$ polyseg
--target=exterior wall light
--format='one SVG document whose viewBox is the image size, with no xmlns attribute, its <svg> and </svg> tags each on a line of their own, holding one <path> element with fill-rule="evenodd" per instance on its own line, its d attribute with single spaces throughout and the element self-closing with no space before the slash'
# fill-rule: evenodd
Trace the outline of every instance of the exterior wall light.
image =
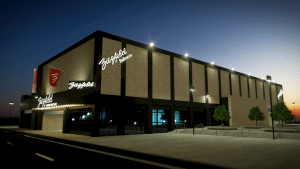
<svg viewBox="0 0 300 169">
<path fill-rule="evenodd" d="M 206 97 L 209 97 L 209 93 L 207 93 Z"/>
<path fill-rule="evenodd" d="M 150 46 L 153 47 L 154 45 L 153 41 L 152 43 L 151 41 Z"/>
<path fill-rule="evenodd" d="M 136 122 L 134 122 L 134 125 L 136 125 Z"/>
<path fill-rule="evenodd" d="M 83 115 L 82 117 L 84 120 L 85 116 L 85 115 Z"/>
<path fill-rule="evenodd" d="M 215 62 L 210 63 L 213 65 L 214 63 Z"/>
<path fill-rule="evenodd" d="M 186 53 L 185 56 L 186 57 L 189 55 Z"/>
<path fill-rule="evenodd" d="M 186 120 L 183 121 L 186 122 Z"/>
<path fill-rule="evenodd" d="M 190 86 L 190 91 L 194 92 L 195 91 L 195 87 L 194 86 Z"/>
<path fill-rule="evenodd" d="M 112 122 L 112 120 L 109 121 Z"/>
<path fill-rule="evenodd" d="M 90 115 L 89 111 L 87 114 L 88 115 Z"/>
<path fill-rule="evenodd" d="M 39 96 L 35 96 L 36 100 L 38 97 Z"/>
<path fill-rule="evenodd" d="M 176 122 L 176 118 L 174 121 Z"/>
<path fill-rule="evenodd" d="M 74 117 L 73 119 L 72 117 L 72 121 L 75 121 Z"/>
</svg>

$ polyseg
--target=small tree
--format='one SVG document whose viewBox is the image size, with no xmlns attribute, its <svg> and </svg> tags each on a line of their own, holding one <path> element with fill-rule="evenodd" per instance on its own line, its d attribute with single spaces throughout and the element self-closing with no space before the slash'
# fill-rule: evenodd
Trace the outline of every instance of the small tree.
<svg viewBox="0 0 300 169">
<path fill-rule="evenodd" d="M 223 121 L 230 121 L 228 120 L 232 117 L 229 116 L 229 112 L 227 111 L 225 106 L 223 105 L 218 105 L 216 109 L 214 110 L 214 114 L 212 115 L 214 119 L 214 120 L 219 121 L 221 120 L 222 125 L 223 123 Z"/>
<path fill-rule="evenodd" d="M 285 102 L 280 102 L 282 103 L 279 103 L 272 107 L 273 115 L 274 113 L 273 120 L 281 120 L 282 122 L 282 129 L 283 127 L 283 121 L 289 120 L 290 121 L 294 119 L 295 117 L 292 115 L 290 114 L 292 113 L 287 107 L 284 103 Z M 272 113 L 270 115 L 272 118 Z"/>
<path fill-rule="evenodd" d="M 256 120 L 256 127 L 257 125 L 257 120 L 259 120 L 263 121 L 265 117 L 264 117 L 262 112 L 260 111 L 259 107 L 253 107 L 250 111 L 249 116 L 248 114 L 248 118 L 252 121 Z"/>
</svg>

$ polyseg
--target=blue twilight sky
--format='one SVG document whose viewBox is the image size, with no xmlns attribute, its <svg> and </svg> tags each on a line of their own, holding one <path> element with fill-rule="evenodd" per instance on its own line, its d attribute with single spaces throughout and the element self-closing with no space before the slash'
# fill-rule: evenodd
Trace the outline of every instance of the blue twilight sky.
<svg viewBox="0 0 300 169">
<path fill-rule="evenodd" d="M 187 0 L 183 1 L 175 0 L 145 1 L 141 0 L 125 1 L 91 1 L 87 0 L 83 1 L 53 1 L 33 1 L 1 0 L 0 6 L 0 116 L 9 116 L 10 108 L 8 103 L 12 100 L 15 104 L 12 108 L 12 117 L 19 117 L 19 110 L 21 95 L 31 95 L 33 80 L 33 69 L 39 65 L 97 30 L 102 31 L 142 43 L 148 44 L 153 41 L 156 47 L 183 55 L 187 52 L 190 57 L 209 63 L 214 61 L 216 65 L 231 69 L 233 66 L 236 71 L 261 78 L 270 75 L 275 82 L 283 85 L 284 100 L 294 113 L 293 101 L 296 105 L 296 111 L 300 116 L 300 75 L 299 61 L 300 51 L 300 0 L 250 0 L 231 1 L 221 0 L 217 1 L 211 0 Z"/>
</svg>

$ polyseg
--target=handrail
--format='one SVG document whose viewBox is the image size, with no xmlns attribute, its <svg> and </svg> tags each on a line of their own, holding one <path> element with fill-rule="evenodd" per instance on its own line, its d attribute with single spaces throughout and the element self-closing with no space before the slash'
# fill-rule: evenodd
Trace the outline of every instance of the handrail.
<svg viewBox="0 0 300 169">
<path fill-rule="evenodd" d="M 184 125 L 184 130 L 185 128 L 185 123 L 181 124 L 180 124 L 176 126 L 176 134 L 177 132 L 177 127 L 182 126 L 180 125 Z"/>
<path fill-rule="evenodd" d="M 201 125 L 202 127 L 202 132 L 203 130 L 203 123 L 199 124 L 195 126 L 194 125 L 194 129 Z M 196 133 L 197 135 L 197 132 Z"/>
<path fill-rule="evenodd" d="M 243 128 L 248 127 L 249 129 L 249 133 L 250 131 L 249 124 L 246 126 L 242 127 L 242 138 L 243 136 Z"/>
</svg>

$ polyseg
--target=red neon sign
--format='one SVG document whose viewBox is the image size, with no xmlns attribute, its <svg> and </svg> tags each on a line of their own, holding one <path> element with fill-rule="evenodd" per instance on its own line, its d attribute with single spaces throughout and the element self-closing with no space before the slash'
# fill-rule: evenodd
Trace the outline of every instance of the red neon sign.
<svg viewBox="0 0 300 169">
<path fill-rule="evenodd" d="M 37 75 L 37 69 L 34 69 L 34 73 L 33 84 L 32 93 L 36 93 L 36 89 Z"/>
</svg>

